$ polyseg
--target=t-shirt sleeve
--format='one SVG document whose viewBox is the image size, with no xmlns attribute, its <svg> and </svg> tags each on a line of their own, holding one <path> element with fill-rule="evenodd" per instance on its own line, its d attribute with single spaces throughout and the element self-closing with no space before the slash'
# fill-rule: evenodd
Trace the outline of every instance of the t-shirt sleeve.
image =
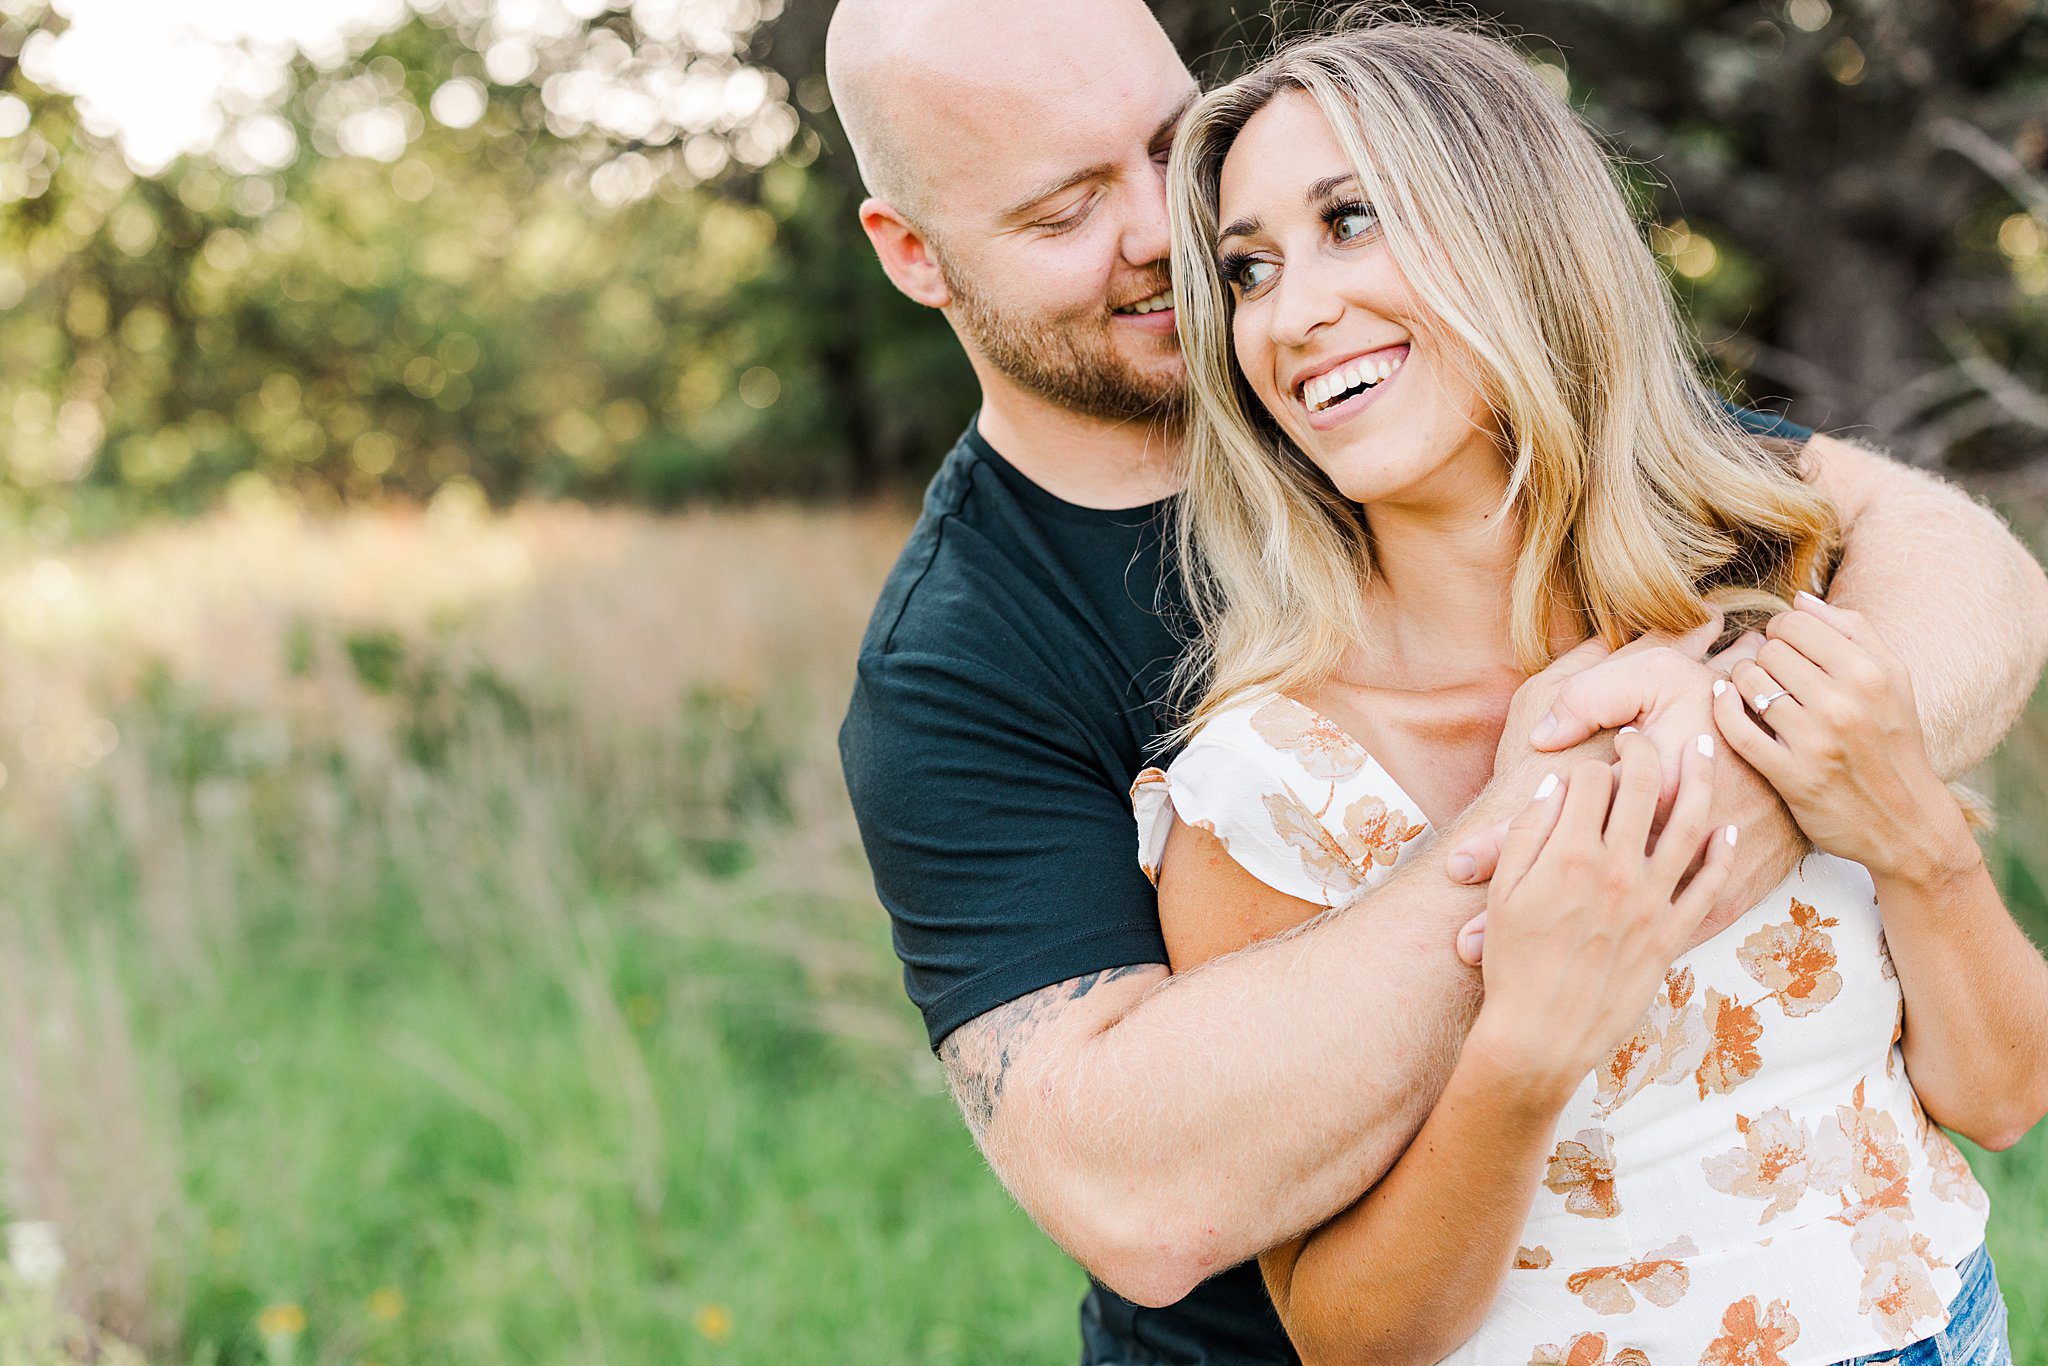
<svg viewBox="0 0 2048 1366">
<path fill-rule="evenodd" d="M 1254 747 L 1230 743 L 1211 727 L 1198 734 L 1166 770 L 1147 768 L 1131 786 L 1131 804 L 1138 830 L 1138 860 L 1141 870 L 1156 884 L 1175 820 L 1210 834 L 1229 857 L 1260 881 L 1281 892 L 1328 908 L 1353 891 L 1344 875 L 1333 878 L 1317 877 L 1309 864 L 1333 843 L 1280 764 Z"/>
<path fill-rule="evenodd" d="M 1737 426 L 1751 435 L 1790 443 L 1795 447 L 1802 445 L 1813 436 L 1814 432 L 1782 415 L 1763 410 L 1754 409 L 1723 401 Z"/>
<path fill-rule="evenodd" d="M 1341 905 L 1381 880 L 1424 827 L 1386 771 L 1332 723 L 1294 702 L 1278 697 L 1224 711 L 1202 727 L 1166 770 L 1147 769 L 1132 786 L 1131 803 L 1138 830 L 1138 863 L 1156 881 L 1175 818 L 1212 835 L 1233 861 L 1274 890 L 1325 907 Z"/>
<path fill-rule="evenodd" d="M 908 994 L 921 1011 L 934 1049 L 958 1025 L 1033 991 L 1078 976 L 1136 963 L 1167 963 L 1153 890 L 1132 858 L 1125 782 L 1053 702 L 973 661 L 898 652 L 864 657 L 839 742 L 847 784 L 880 899 L 888 911 Z"/>
</svg>

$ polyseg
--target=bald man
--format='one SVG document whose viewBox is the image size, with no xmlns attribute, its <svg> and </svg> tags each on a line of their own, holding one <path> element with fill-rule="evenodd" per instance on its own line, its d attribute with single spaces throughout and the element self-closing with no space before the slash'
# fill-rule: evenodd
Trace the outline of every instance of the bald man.
<svg viewBox="0 0 2048 1366">
<path fill-rule="evenodd" d="M 865 635 L 841 746 L 847 780 L 906 979 L 971 1130 L 1004 1184 L 1095 1281 L 1082 1307 L 1083 1363 L 1264 1363 L 1296 1360 L 1248 1259 L 1327 1220 L 1356 1200 L 1398 1157 L 1438 1094 L 1471 1013 L 1477 978 L 1453 948 L 1458 928 L 1483 906 L 1487 831 L 1572 753 L 1536 751 L 1525 735 L 1562 687 L 1573 710 L 1612 727 L 1636 717 L 1671 751 L 1705 729 L 1712 670 L 1667 648 L 1624 652 L 1566 682 L 1548 671 L 1518 693 L 1495 778 L 1445 842 L 1450 858 L 1412 859 L 1354 906 L 1191 972 L 1169 977 L 1151 887 L 1139 869 L 1127 790 L 1158 736 L 1178 598 L 1160 540 L 1176 487 L 1182 371 L 1173 333 L 1163 177 L 1174 129 L 1196 86 L 1150 12 L 1136 0 L 841 0 L 827 40 L 830 88 L 871 193 L 859 213 L 882 267 L 901 292 L 946 316 L 981 382 L 981 408 L 943 464 Z M 1848 550 L 1830 596 L 1865 613 L 1907 660 L 1937 765 L 1955 777 L 1987 753 L 2021 707 L 2048 650 L 2048 579 L 1996 521 L 1956 492 L 1854 446 L 1814 436 L 1805 459 L 1849 520 Z M 1801 847 L 1791 821 L 1760 778 L 1729 762 L 1716 800 L 1744 830 L 1745 861 L 1726 906 L 1746 908 L 1785 876 Z M 1254 891 L 1233 913 L 1265 915 Z"/>
</svg>

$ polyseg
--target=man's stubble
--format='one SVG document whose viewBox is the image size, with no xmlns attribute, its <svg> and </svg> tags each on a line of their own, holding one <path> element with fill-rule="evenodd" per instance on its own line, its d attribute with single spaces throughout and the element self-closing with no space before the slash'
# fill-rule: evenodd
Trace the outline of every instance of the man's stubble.
<svg viewBox="0 0 2048 1366">
<path fill-rule="evenodd" d="M 1114 325 L 1106 308 L 1077 309 L 1026 316 L 999 309 L 970 282 L 949 269 L 942 255 L 937 262 L 953 298 L 952 320 L 965 341 L 992 365 L 1021 387 L 1057 405 L 1093 418 L 1175 425 L 1183 418 L 1186 402 L 1184 369 L 1178 364 L 1151 370 L 1133 362 L 1118 350 L 1110 330 Z"/>
</svg>

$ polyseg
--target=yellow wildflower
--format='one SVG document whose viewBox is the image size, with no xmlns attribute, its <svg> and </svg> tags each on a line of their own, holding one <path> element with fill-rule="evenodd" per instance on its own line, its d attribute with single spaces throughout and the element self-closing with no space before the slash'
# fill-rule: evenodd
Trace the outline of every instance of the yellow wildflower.
<svg viewBox="0 0 2048 1366">
<path fill-rule="evenodd" d="M 713 1304 L 701 1307 L 695 1317 L 695 1324 L 701 1336 L 714 1343 L 722 1343 L 732 1335 L 733 1321 L 730 1312 L 722 1306 Z"/>
<path fill-rule="evenodd" d="M 281 1303 L 268 1306 L 260 1314 L 257 1321 L 258 1332 L 267 1337 L 291 1337 L 302 1333 L 306 1326 L 306 1316 L 303 1309 L 295 1303 Z"/>
<path fill-rule="evenodd" d="M 368 1306 L 371 1316 L 380 1321 L 387 1322 L 397 1319 L 405 1307 L 405 1298 L 397 1288 L 386 1286 L 375 1290 L 369 1297 Z"/>
</svg>

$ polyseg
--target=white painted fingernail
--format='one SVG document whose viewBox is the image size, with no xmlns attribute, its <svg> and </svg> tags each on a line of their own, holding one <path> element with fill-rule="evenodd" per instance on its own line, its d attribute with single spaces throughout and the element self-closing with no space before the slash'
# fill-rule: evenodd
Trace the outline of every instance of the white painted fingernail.
<svg viewBox="0 0 2048 1366">
<path fill-rule="evenodd" d="M 1704 757 L 1712 758 L 1714 754 L 1714 746 L 1712 736 L 1704 732 L 1697 738 L 1697 744 L 1699 751 Z"/>
<path fill-rule="evenodd" d="M 1547 774 L 1534 795 L 1533 801 L 1541 801 L 1548 797 L 1554 791 L 1558 784 L 1558 778 L 1556 774 Z"/>
<path fill-rule="evenodd" d="M 1632 725 L 1626 725 L 1620 728 L 1619 734 L 1626 734 L 1637 733 L 1637 728 Z"/>
<path fill-rule="evenodd" d="M 1732 847 L 1736 844 L 1738 831 L 1735 825 L 1731 824 L 1725 828 L 1724 834 L 1727 844 Z"/>
<path fill-rule="evenodd" d="M 1823 599 L 1803 589 L 1795 593 L 1795 603 L 1803 604 L 1810 603 L 1820 603 Z"/>
<path fill-rule="evenodd" d="M 1713 695 L 1718 697 L 1724 693 L 1729 685 L 1726 679 L 1714 681 L 1711 691 Z"/>
</svg>

